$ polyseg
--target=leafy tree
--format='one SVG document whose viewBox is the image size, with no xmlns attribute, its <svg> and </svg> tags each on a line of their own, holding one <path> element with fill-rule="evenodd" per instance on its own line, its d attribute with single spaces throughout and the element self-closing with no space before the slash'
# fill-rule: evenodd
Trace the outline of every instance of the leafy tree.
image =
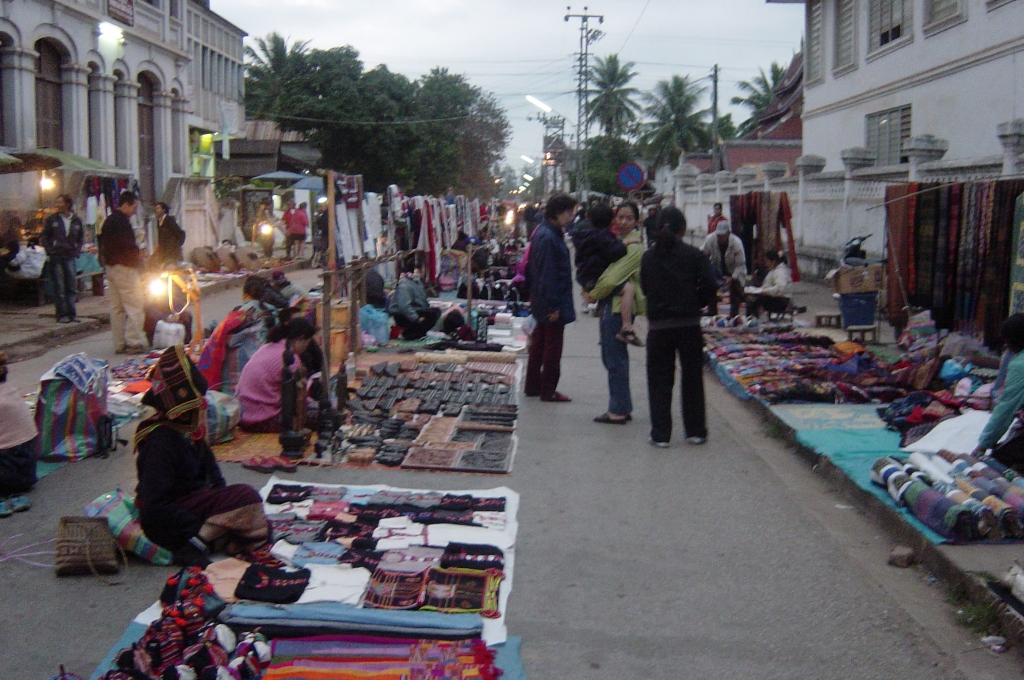
<svg viewBox="0 0 1024 680">
<path fill-rule="evenodd" d="M 293 80 L 307 69 L 305 60 L 308 53 L 308 41 L 293 42 L 289 47 L 288 39 L 273 31 L 265 38 L 255 38 L 256 47 L 245 46 L 245 55 L 247 59 L 245 103 L 247 113 L 254 118 L 259 118 L 271 113 L 279 113 L 286 109 L 291 96 Z"/>
<path fill-rule="evenodd" d="M 605 59 L 597 58 L 596 63 L 590 70 L 590 81 L 594 84 L 588 92 L 589 122 L 597 122 L 604 135 L 616 135 L 621 136 L 629 124 L 636 120 L 641 106 L 635 101 L 640 91 L 628 85 L 637 74 L 633 69 L 635 62 L 627 62 L 621 65 L 617 54 L 611 54 Z"/>
<path fill-rule="evenodd" d="M 737 136 L 744 136 L 757 128 L 758 118 L 770 105 L 774 98 L 774 93 L 784 77 L 787 69 L 777 62 L 772 62 L 768 75 L 763 69 L 759 69 L 759 75 L 748 81 L 740 81 L 737 86 L 746 96 L 736 96 L 731 99 L 732 105 L 739 105 L 747 107 L 751 112 L 751 116 L 741 124 L 737 130 Z"/>
<path fill-rule="evenodd" d="M 606 194 L 624 194 L 623 190 L 619 187 L 616 179 L 618 171 L 623 164 L 633 161 L 635 156 L 633 145 L 621 137 L 606 135 L 589 138 L 587 147 L 588 171 L 590 182 L 590 188 L 594 191 Z"/>
<path fill-rule="evenodd" d="M 719 140 L 726 141 L 738 138 L 737 127 L 732 118 L 732 114 L 728 113 L 719 117 L 718 126 Z"/>
<path fill-rule="evenodd" d="M 653 91 L 644 95 L 646 105 L 644 112 L 648 120 L 642 125 L 638 147 L 645 157 L 656 167 L 666 163 L 674 165 L 682 152 L 707 149 L 711 143 L 709 127 L 704 120 L 708 117 L 708 110 L 698 108 L 706 87 L 695 85 L 687 76 L 674 75 L 671 79 L 658 82 Z"/>
</svg>

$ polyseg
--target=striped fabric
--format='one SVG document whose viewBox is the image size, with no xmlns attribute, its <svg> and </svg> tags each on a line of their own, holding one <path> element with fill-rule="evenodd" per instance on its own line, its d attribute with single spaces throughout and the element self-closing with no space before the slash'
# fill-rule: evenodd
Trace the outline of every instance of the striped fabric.
<svg viewBox="0 0 1024 680">
<path fill-rule="evenodd" d="M 35 416 L 37 427 L 40 433 L 40 461 L 78 461 L 98 451 L 99 423 L 101 417 L 107 414 L 107 393 L 108 367 L 106 362 L 78 353 L 64 358 L 41 378 Z"/>
</svg>

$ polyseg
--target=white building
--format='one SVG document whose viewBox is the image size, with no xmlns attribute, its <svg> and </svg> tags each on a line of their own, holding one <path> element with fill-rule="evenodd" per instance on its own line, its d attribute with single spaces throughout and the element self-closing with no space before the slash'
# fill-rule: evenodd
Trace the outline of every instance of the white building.
<svg viewBox="0 0 1024 680">
<path fill-rule="evenodd" d="M 1003 165 L 1004 147 L 997 132 L 1000 125 L 1024 117 L 1024 10 L 1023 0 L 766 0 L 770 3 L 801 2 L 805 5 L 805 106 L 803 114 L 804 152 L 825 158 L 828 170 L 844 170 L 844 149 L 867 149 L 875 157 L 861 153 L 854 163 L 880 167 L 905 166 L 895 171 L 914 175 L 909 164 L 942 162 L 943 168 L 959 167 L 972 177 Z M 907 141 L 923 137 L 922 144 Z"/>
<path fill-rule="evenodd" d="M 176 204 L 181 180 L 192 175 L 213 176 L 200 164 L 193 166 L 191 154 L 201 146 L 200 133 L 238 129 L 244 117 L 242 98 L 242 31 L 211 11 L 207 0 L 11 0 L 0 2 L 0 145 L 22 149 L 48 147 L 91 158 L 126 171 L 136 178 L 146 206 L 163 199 Z M 10 175 L 0 179 L 0 199 L 6 208 L 27 209 L 38 205 L 38 177 Z"/>
</svg>

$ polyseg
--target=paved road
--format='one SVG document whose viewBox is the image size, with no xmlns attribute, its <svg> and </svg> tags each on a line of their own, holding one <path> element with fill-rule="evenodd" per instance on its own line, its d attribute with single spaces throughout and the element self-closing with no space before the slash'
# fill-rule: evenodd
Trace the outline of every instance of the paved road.
<svg viewBox="0 0 1024 680">
<path fill-rule="evenodd" d="M 642 350 L 631 350 L 636 421 L 627 426 L 596 425 L 590 419 L 604 410 L 606 394 L 598 356 L 596 319 L 584 318 L 568 331 L 562 389 L 575 398 L 572 404 L 523 403 L 518 457 L 512 475 L 500 477 L 390 471 L 300 470 L 295 479 L 455 489 L 509 485 L 522 494 L 514 592 L 510 601 L 509 632 L 524 637 L 523 658 L 530 678 L 657 679 L 698 678 L 879 678 L 1020 678 L 1014 659 L 977 649 L 970 635 L 954 626 L 941 593 L 916 570 L 896 570 L 884 565 L 889 546 L 879 531 L 822 484 L 801 460 L 765 434 L 761 421 L 708 377 L 711 439 L 705 447 L 678 445 L 666 450 L 648 448 Z M 153 602 L 169 570 L 132 563 L 121 585 L 107 586 L 92 578 L 56 579 L 48 570 L 0 562 L 0 642 L 0 679 L 44 678 L 61 662 L 77 673 L 88 674 L 133 616 Z M 39 483 L 32 512 L 0 521 L 0 540 L 24 532 L 15 543 L 51 539 L 59 516 L 78 513 L 85 502 L 115 487 L 134 488 L 134 460 L 124 449 L 106 460 L 88 460 L 62 468 Z M 15 381 L 38 375 L 69 348 L 51 351 L 52 358 L 15 365 Z M 226 464 L 227 481 L 262 484 L 262 476 Z M 103 336 L 81 344 L 96 348 L 109 341 Z"/>
</svg>

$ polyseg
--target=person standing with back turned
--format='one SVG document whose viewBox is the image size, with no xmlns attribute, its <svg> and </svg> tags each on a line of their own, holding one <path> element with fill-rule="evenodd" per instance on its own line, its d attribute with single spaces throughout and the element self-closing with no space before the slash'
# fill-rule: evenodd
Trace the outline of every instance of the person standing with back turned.
<svg viewBox="0 0 1024 680">
<path fill-rule="evenodd" d="M 572 399 L 557 391 L 565 325 L 574 321 L 576 317 L 573 301 L 572 266 L 570 254 L 565 242 L 564 229 L 571 223 L 576 203 L 569 195 L 561 193 L 552 196 L 547 203 L 544 214 L 545 220 L 535 231 L 531 241 L 527 273 L 532 312 L 538 324 L 531 335 L 525 389 L 526 396 L 538 396 L 545 402 L 568 402 Z"/>
<path fill-rule="evenodd" d="M 703 375 L 703 338 L 700 323 L 703 308 L 716 306 L 716 280 L 709 260 L 700 250 L 682 242 L 686 229 L 686 220 L 679 208 L 669 207 L 662 211 L 658 221 L 658 235 L 654 246 L 643 255 L 640 272 L 641 284 L 647 296 L 647 313 L 649 324 L 647 343 L 647 368 L 649 403 L 652 424 L 649 443 L 660 448 L 668 448 L 672 429 L 671 408 L 675 374 L 675 358 L 678 353 L 681 367 L 681 397 L 683 422 L 687 443 L 694 445 L 705 444 L 707 436 Z"/>
<path fill-rule="evenodd" d="M 140 354 L 146 351 L 147 345 L 144 329 L 145 312 L 141 280 L 142 258 L 130 220 L 137 210 L 139 205 L 136 195 L 127 189 L 119 195 L 117 208 L 104 220 L 98 240 L 99 252 L 110 287 L 112 307 L 111 324 L 114 345 L 116 353 Z"/>
</svg>

